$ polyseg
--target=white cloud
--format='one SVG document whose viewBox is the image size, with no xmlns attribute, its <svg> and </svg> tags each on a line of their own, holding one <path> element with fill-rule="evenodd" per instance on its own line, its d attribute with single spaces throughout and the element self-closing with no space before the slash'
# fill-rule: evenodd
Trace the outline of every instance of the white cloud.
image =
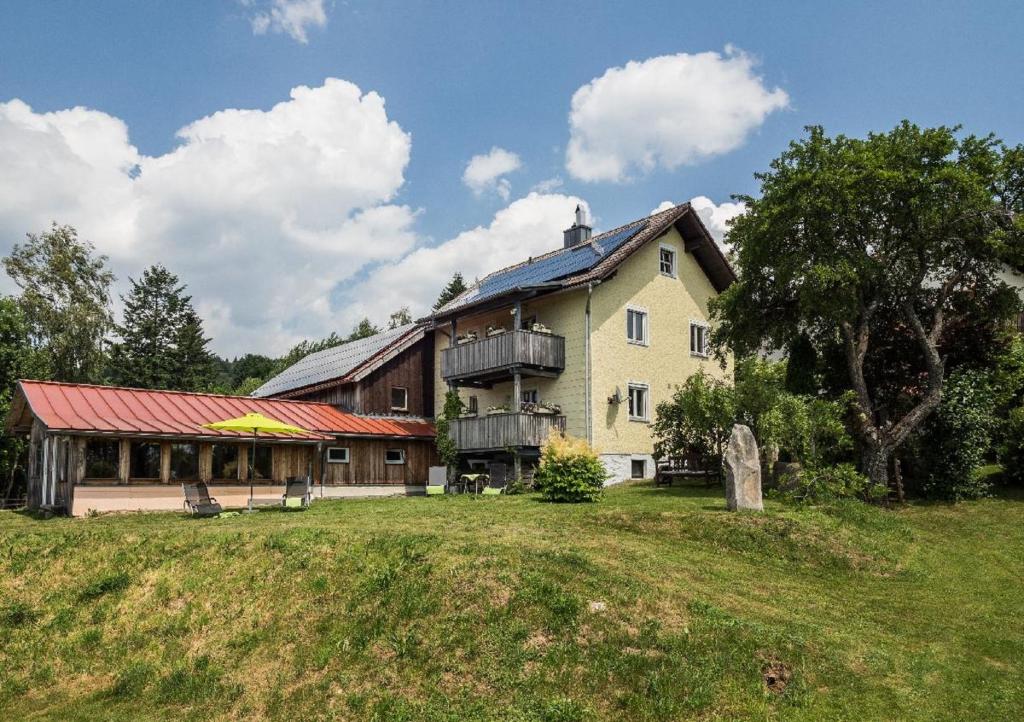
<svg viewBox="0 0 1024 722">
<path fill-rule="evenodd" d="M 489 225 L 473 228 L 437 245 L 420 247 L 396 263 L 384 265 L 375 269 L 367 281 L 349 290 L 346 296 L 346 322 L 351 325 L 364 316 L 380 319 L 385 318 L 389 312 L 403 305 L 409 305 L 415 317 L 425 315 L 430 309 L 442 288 L 456 270 L 461 272 L 469 284 L 495 270 L 562 247 L 562 231 L 571 225 L 576 205 L 581 204 L 590 211 L 585 201 L 574 196 L 531 193 L 497 212 Z"/>
<path fill-rule="evenodd" d="M 724 202 L 720 204 L 716 204 L 709 198 L 705 196 L 698 196 L 691 199 L 689 203 L 711 235 L 722 248 L 726 250 L 726 236 L 729 230 L 728 221 L 744 212 L 746 208 L 743 203 L 733 202 Z M 674 207 L 679 204 L 669 200 L 660 203 L 649 215 L 655 214 Z"/>
<path fill-rule="evenodd" d="M 535 184 L 531 189 L 531 191 L 543 194 L 549 193 L 560 188 L 564 185 L 563 179 L 558 176 L 542 180 Z"/>
<path fill-rule="evenodd" d="M 328 22 L 323 0 L 271 0 L 270 4 L 262 3 L 264 9 L 255 11 L 249 18 L 254 34 L 262 35 L 270 31 L 277 33 L 286 33 L 296 41 L 304 44 L 308 43 L 307 30 L 311 28 L 324 28 Z M 250 8 L 258 6 L 254 0 L 242 0 L 242 4 Z"/>
<path fill-rule="evenodd" d="M 131 145 L 124 122 L 103 112 L 78 107 L 53 113 L 36 113 L 19 99 L 0 104 L 0 254 L 29 232 L 45 230 L 52 221 L 72 224 L 110 258 L 121 290 L 146 266 L 159 260 L 186 281 L 219 353 L 257 351 L 277 354 L 302 338 L 321 336 L 338 327 L 339 310 L 330 301 L 338 286 L 374 264 L 403 255 L 415 246 L 414 210 L 391 202 L 403 183 L 411 145 L 410 136 L 386 116 L 383 98 L 345 81 L 329 78 L 322 86 L 293 88 L 290 99 L 267 110 L 224 110 L 191 123 L 179 131 L 180 146 L 162 156 L 146 157 Z"/>
<path fill-rule="evenodd" d="M 650 211 L 649 215 L 653 215 L 669 209 L 674 208 L 677 204 L 672 201 L 667 200 L 662 202 L 655 208 Z"/>
<path fill-rule="evenodd" d="M 724 202 L 716 204 L 706 196 L 697 196 L 690 200 L 691 207 L 696 212 L 707 229 L 719 244 L 724 247 L 726 243 L 726 237 L 729 229 L 728 221 L 744 212 L 746 208 L 743 203 L 735 202 Z"/>
<path fill-rule="evenodd" d="M 474 155 L 468 163 L 463 174 L 462 182 L 478 196 L 489 190 L 497 192 L 503 200 L 508 200 L 511 190 L 510 182 L 504 176 L 519 169 L 521 165 L 521 161 L 518 155 L 502 148 L 495 146 L 486 154 Z"/>
<path fill-rule="evenodd" d="M 748 135 L 762 124 L 769 113 L 787 107 L 788 96 L 781 88 L 768 89 L 755 73 L 756 60 L 742 51 L 727 45 L 724 53 L 711 52 L 660 56 L 643 61 L 630 61 L 623 67 L 613 67 L 573 93 L 569 118 L 570 138 L 566 153 L 566 167 L 572 176 L 585 181 L 627 182 L 635 173 L 646 173 L 660 167 L 670 170 L 733 150 L 742 144 Z"/>
</svg>

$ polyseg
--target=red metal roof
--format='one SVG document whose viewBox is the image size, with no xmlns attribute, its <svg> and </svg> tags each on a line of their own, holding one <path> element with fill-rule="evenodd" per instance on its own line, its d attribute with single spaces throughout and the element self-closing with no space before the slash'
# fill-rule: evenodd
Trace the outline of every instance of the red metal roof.
<svg viewBox="0 0 1024 722">
<path fill-rule="evenodd" d="M 433 437 L 436 431 L 431 423 L 420 420 L 358 416 L 322 403 L 244 397 L 25 380 L 19 382 L 18 387 L 31 411 L 49 430 L 132 435 L 228 437 L 249 437 L 246 433 L 205 429 L 203 424 L 239 417 L 251 411 L 311 431 L 307 434 L 260 434 L 260 437 L 310 441 L 331 440 L 333 435 L 355 435 L 401 437 Z"/>
</svg>

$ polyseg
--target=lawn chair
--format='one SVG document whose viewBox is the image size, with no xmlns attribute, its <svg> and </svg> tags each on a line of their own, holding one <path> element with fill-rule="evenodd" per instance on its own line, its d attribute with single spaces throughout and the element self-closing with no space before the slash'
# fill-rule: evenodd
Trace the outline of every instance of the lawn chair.
<svg viewBox="0 0 1024 722">
<path fill-rule="evenodd" d="M 431 466 L 429 469 L 428 483 L 426 487 L 426 495 L 442 495 L 446 493 L 447 479 L 447 467 L 443 466 Z"/>
<path fill-rule="evenodd" d="M 202 482 L 196 483 L 183 483 L 182 487 L 184 495 L 184 509 L 194 516 L 211 516 L 219 514 L 224 510 L 215 498 L 211 497 L 206 484 Z"/>
<path fill-rule="evenodd" d="M 483 495 L 499 495 L 506 489 L 507 483 L 507 466 L 503 463 L 492 463 L 489 467 L 489 480 L 487 485 L 483 490 Z"/>
<path fill-rule="evenodd" d="M 289 477 L 286 481 L 286 488 L 285 492 L 282 496 L 282 506 L 289 509 L 304 508 L 309 505 L 310 498 L 307 479 L 305 478 Z"/>
</svg>

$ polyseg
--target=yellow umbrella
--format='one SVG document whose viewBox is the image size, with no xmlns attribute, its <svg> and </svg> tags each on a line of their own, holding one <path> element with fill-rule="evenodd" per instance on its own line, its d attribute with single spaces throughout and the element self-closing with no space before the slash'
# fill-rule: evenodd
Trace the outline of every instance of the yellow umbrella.
<svg viewBox="0 0 1024 722">
<path fill-rule="evenodd" d="M 253 497 L 253 486 L 257 433 L 301 434 L 312 433 L 306 430 L 265 416 L 259 413 L 250 412 L 241 417 L 201 425 L 205 428 L 222 431 L 252 432 L 253 438 L 252 459 L 249 470 L 250 486 L 249 511 L 252 511 Z"/>
</svg>

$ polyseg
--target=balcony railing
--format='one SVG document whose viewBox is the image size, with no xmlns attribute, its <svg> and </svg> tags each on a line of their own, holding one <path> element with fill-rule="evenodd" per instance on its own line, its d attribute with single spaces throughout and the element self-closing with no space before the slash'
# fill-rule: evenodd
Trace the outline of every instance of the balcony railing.
<svg viewBox="0 0 1024 722">
<path fill-rule="evenodd" d="M 449 432 L 459 451 L 477 451 L 500 450 L 508 448 L 540 447 L 553 429 L 564 431 L 566 422 L 565 417 L 551 414 L 520 413 L 489 414 L 484 416 L 455 419 L 450 423 Z"/>
<path fill-rule="evenodd" d="M 517 368 L 526 373 L 558 374 L 565 368 L 565 338 L 560 336 L 521 330 L 516 330 L 453 346 L 443 350 L 441 356 L 441 375 L 446 381 L 453 382 L 464 379 L 469 380 L 500 376 Z"/>
</svg>

